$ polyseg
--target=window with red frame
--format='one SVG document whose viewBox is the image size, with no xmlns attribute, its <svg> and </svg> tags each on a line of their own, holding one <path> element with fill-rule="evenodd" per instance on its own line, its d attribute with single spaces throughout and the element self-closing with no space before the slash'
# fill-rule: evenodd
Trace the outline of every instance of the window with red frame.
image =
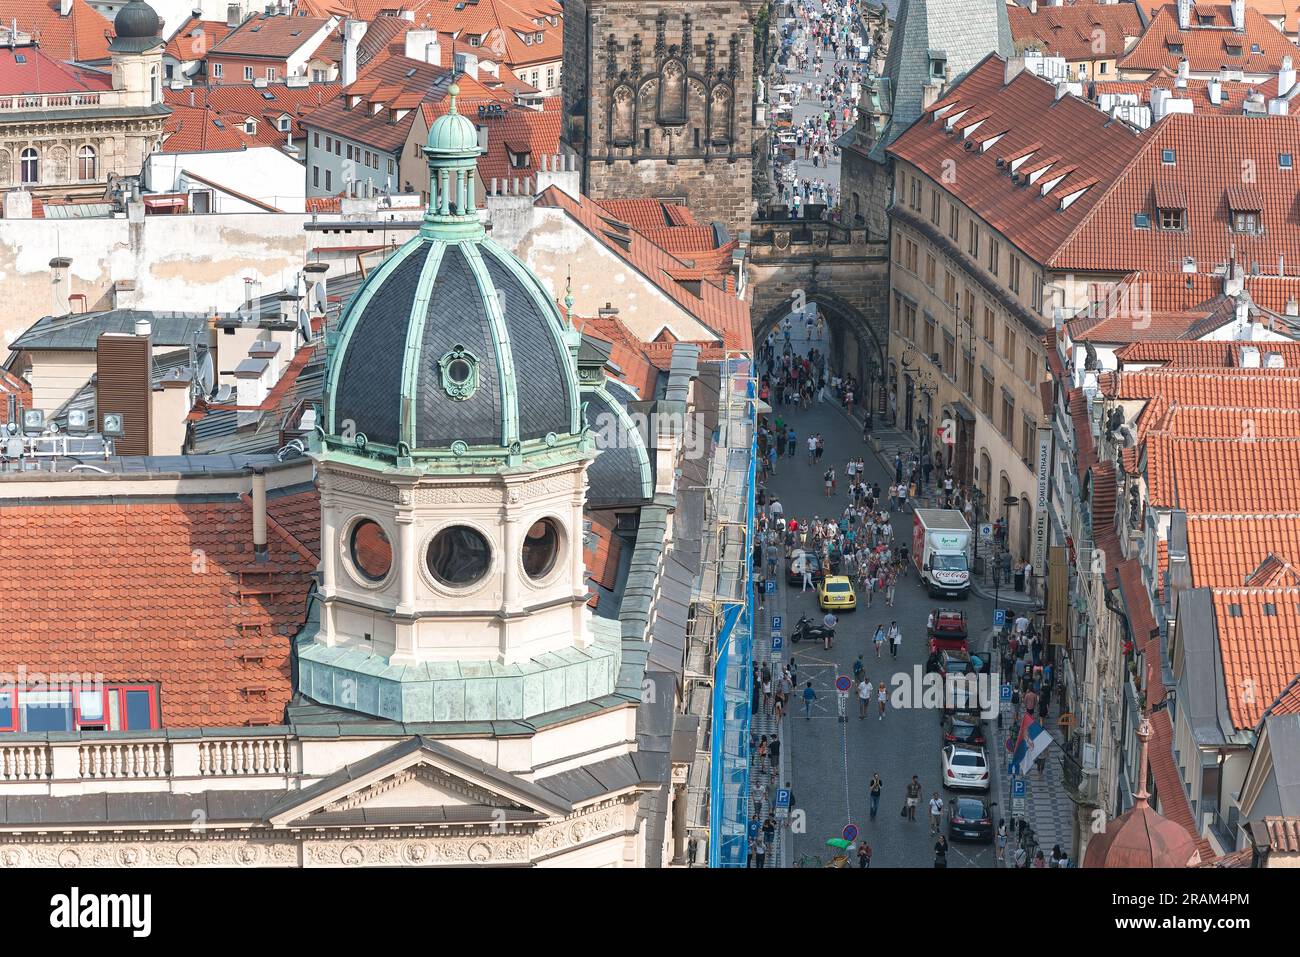
<svg viewBox="0 0 1300 957">
<path fill-rule="evenodd" d="M 38 686 L 0 689 L 0 732 L 89 731 L 127 731 L 157 729 L 161 726 L 157 685 L 126 685 L 112 684 L 99 686 Z"/>
</svg>

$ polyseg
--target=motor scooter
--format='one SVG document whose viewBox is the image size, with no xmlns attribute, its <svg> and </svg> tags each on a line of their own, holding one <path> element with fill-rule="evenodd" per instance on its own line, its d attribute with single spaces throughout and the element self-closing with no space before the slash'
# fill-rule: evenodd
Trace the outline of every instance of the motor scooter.
<svg viewBox="0 0 1300 957">
<path fill-rule="evenodd" d="M 823 625 L 814 624 L 807 616 L 801 616 L 791 636 L 791 641 L 797 643 L 804 640 L 813 641 L 821 641 L 825 644 L 834 640 L 834 629 L 828 629 Z"/>
</svg>

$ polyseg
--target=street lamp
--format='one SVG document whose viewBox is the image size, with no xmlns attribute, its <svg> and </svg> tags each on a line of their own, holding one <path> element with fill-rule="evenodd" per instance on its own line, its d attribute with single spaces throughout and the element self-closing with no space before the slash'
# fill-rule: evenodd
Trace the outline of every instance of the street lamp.
<svg viewBox="0 0 1300 957">
<path fill-rule="evenodd" d="M 1010 509 L 1019 505 L 1019 499 L 1014 496 L 1008 496 L 1003 500 L 1004 514 L 1003 534 L 1001 545 L 1003 550 L 1009 550 L 1009 515 Z M 995 557 L 994 571 L 995 585 L 993 608 L 995 615 L 997 610 L 1000 591 L 1000 582 L 1001 574 L 998 566 L 1001 556 L 1001 550 Z"/>
</svg>

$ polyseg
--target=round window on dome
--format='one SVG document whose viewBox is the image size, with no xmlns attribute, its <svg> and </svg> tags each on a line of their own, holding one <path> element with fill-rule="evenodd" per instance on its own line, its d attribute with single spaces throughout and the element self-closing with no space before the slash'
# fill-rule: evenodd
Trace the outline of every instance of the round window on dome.
<svg viewBox="0 0 1300 957">
<path fill-rule="evenodd" d="M 533 524 L 527 532 L 523 546 L 522 557 L 524 570 L 529 577 L 536 580 L 546 577 L 554 568 L 559 551 L 560 535 L 558 527 L 552 519 L 541 519 Z"/>
<path fill-rule="evenodd" d="M 462 385 L 468 382 L 472 374 L 472 369 L 468 362 L 463 359 L 456 359 L 448 366 L 448 377 L 455 385 Z"/>
<path fill-rule="evenodd" d="M 486 575 L 490 564 L 490 547 L 485 537 L 476 530 L 466 526 L 458 525 L 444 529 L 435 536 L 427 550 L 426 563 L 430 573 L 442 584 L 453 587 L 464 587 L 479 581 Z"/>
<path fill-rule="evenodd" d="M 349 550 L 353 565 L 362 577 L 371 582 L 378 582 L 386 578 L 391 569 L 393 556 L 391 543 L 386 533 L 378 523 L 369 519 L 363 519 L 354 526 L 350 539 Z"/>
</svg>

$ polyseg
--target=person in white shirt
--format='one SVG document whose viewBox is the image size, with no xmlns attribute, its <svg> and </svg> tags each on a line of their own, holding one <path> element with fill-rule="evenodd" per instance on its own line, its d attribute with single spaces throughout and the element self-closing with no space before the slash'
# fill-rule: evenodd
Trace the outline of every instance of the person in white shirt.
<svg viewBox="0 0 1300 957">
<path fill-rule="evenodd" d="M 858 685 L 857 690 L 859 701 L 859 717 L 861 721 L 866 718 L 870 702 L 872 687 L 868 678 L 864 675 Z"/>
</svg>

